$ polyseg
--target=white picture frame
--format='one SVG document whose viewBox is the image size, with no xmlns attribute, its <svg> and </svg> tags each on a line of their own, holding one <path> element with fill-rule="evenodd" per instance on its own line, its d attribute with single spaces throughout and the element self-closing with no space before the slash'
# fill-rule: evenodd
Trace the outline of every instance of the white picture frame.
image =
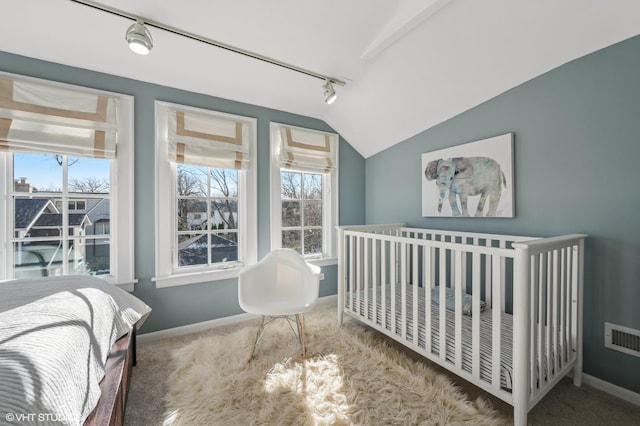
<svg viewBox="0 0 640 426">
<path fill-rule="evenodd" d="M 422 217 L 494 217 L 511 218 L 515 216 L 514 203 L 513 132 L 506 134 L 422 154 Z"/>
</svg>

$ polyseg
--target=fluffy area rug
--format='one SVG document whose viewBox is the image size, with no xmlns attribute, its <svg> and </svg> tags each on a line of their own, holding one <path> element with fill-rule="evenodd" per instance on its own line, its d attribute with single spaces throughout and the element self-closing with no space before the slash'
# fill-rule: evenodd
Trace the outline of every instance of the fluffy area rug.
<svg viewBox="0 0 640 426">
<path fill-rule="evenodd" d="M 471 401 L 442 374 L 431 370 L 425 362 L 416 361 L 399 351 L 382 336 L 348 318 L 342 327 L 337 326 L 335 311 L 310 312 L 305 316 L 307 331 L 307 360 L 301 360 L 299 345 L 286 321 L 280 320 L 268 325 L 252 363 L 246 362 L 258 322 L 230 334 L 202 337 L 173 352 L 174 372 L 169 376 L 164 425 L 341 425 L 418 424 L 439 425 L 462 424 L 485 425 L 506 424 L 504 420 L 483 400 Z"/>
</svg>

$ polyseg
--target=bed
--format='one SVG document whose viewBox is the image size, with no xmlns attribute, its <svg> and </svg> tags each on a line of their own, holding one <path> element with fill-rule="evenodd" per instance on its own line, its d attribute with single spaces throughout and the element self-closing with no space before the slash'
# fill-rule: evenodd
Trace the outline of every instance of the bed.
<svg viewBox="0 0 640 426">
<path fill-rule="evenodd" d="M 361 321 L 513 406 L 515 425 L 526 425 L 527 413 L 568 373 L 573 373 L 574 384 L 580 387 L 582 370 L 582 301 L 584 242 L 586 235 L 578 234 L 546 238 L 539 238 L 408 228 L 401 225 L 362 225 L 338 227 L 338 321 L 342 324 L 345 314 Z"/>
<path fill-rule="evenodd" d="M 96 277 L 80 276 L 66 276 L 16 280 L 0 283 L 0 416 L 0 422 L 7 421 L 12 424 L 66 424 L 71 425 L 94 424 L 122 424 L 129 376 L 135 355 L 135 332 L 150 313 L 150 308 L 134 296 Z"/>
</svg>

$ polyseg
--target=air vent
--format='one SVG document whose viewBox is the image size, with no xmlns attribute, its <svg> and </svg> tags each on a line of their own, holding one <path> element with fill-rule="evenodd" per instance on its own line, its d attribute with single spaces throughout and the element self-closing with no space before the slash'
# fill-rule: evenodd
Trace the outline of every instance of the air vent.
<svg viewBox="0 0 640 426">
<path fill-rule="evenodd" d="M 640 330 L 633 329 L 605 322 L 605 347 L 639 357 L 640 357 Z"/>
</svg>

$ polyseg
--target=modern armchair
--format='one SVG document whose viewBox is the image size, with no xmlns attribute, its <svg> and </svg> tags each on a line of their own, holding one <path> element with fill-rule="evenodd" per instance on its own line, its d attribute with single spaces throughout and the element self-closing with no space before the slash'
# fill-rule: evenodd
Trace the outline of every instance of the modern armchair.
<svg viewBox="0 0 640 426">
<path fill-rule="evenodd" d="M 277 249 L 272 251 L 256 264 L 244 267 L 239 273 L 238 284 L 238 291 L 239 303 L 244 312 L 261 315 L 261 321 L 249 357 L 249 362 L 253 359 L 258 343 L 264 332 L 265 325 L 279 318 L 285 318 L 288 322 L 301 345 L 302 355 L 306 359 L 306 348 L 304 324 L 304 313 L 310 311 L 316 303 L 319 295 L 319 289 L 320 267 L 307 263 L 296 251 L 289 249 Z M 295 329 L 291 323 L 295 322 Z"/>
</svg>

